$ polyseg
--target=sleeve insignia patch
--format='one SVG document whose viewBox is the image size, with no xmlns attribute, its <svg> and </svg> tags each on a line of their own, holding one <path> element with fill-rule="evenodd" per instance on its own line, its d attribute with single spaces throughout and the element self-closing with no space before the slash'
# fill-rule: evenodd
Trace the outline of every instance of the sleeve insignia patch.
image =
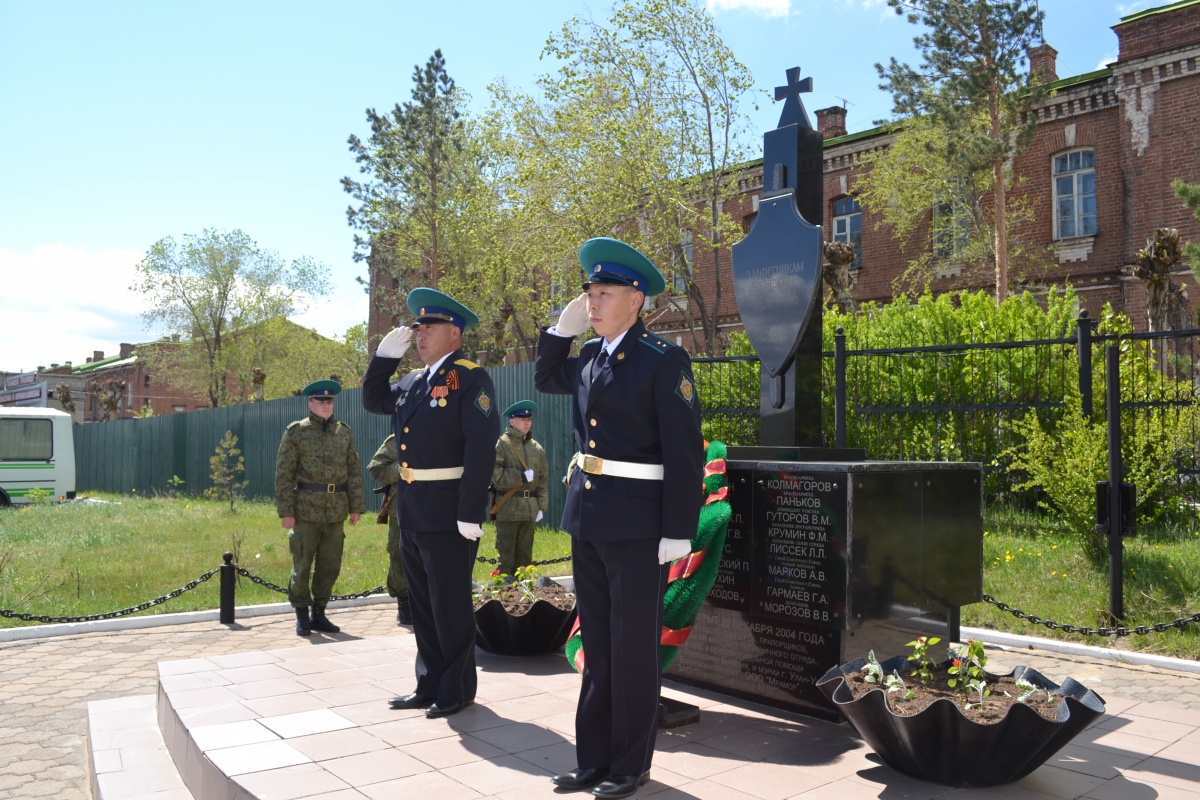
<svg viewBox="0 0 1200 800">
<path fill-rule="evenodd" d="M 681 371 L 680 377 L 676 390 L 676 394 L 691 408 L 694 403 L 695 393 L 694 386 L 686 371 Z"/>
<path fill-rule="evenodd" d="M 479 368 L 479 365 L 476 363 L 464 358 L 465 359 L 459 359 L 454 362 L 457 365 L 462 366 L 469 370 L 471 370 Z"/>
<path fill-rule="evenodd" d="M 475 405 L 484 415 L 486 417 L 490 416 L 493 404 L 492 400 L 486 391 L 486 389 L 481 389 L 475 401 Z"/>
</svg>

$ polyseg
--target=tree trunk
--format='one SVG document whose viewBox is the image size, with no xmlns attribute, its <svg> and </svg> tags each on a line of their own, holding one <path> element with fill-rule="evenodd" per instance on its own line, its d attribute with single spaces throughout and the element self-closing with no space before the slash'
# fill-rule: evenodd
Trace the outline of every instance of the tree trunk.
<svg viewBox="0 0 1200 800">
<path fill-rule="evenodd" d="M 995 277 L 996 301 L 999 306 L 1007 297 L 1008 283 L 1008 243 L 1006 219 L 1006 187 L 1004 183 L 1004 160 L 998 159 L 994 166 L 994 215 Z"/>
</svg>

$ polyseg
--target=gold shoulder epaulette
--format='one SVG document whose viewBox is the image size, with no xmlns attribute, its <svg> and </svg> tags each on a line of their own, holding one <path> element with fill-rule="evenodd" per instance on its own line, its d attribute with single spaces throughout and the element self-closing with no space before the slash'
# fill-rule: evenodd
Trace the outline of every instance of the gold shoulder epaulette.
<svg viewBox="0 0 1200 800">
<path fill-rule="evenodd" d="M 470 370 L 479 368 L 479 365 L 476 363 L 464 358 L 465 359 L 460 359 L 453 362 L 457 365 L 462 366 Z"/>
</svg>

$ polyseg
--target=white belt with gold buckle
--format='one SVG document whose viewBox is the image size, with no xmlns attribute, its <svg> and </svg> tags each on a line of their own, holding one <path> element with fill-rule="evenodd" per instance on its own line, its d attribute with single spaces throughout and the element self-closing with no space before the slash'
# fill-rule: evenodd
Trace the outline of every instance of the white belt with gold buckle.
<svg viewBox="0 0 1200 800">
<path fill-rule="evenodd" d="M 433 469 L 416 469 L 405 467 L 400 467 L 400 479 L 408 483 L 416 481 L 439 481 L 460 479 L 464 472 L 464 468 L 460 467 Z"/>
<path fill-rule="evenodd" d="M 664 480 L 664 467 L 660 464 L 646 464 L 605 459 L 589 454 L 576 453 L 571 462 L 572 466 L 579 466 L 583 472 L 594 475 L 601 475 L 646 480 Z"/>
</svg>

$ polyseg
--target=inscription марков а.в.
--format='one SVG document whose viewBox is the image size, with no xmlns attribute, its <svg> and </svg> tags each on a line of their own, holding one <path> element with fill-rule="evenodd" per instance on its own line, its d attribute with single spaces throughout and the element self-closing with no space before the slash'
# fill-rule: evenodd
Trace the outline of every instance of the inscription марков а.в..
<svg viewBox="0 0 1200 800">
<path fill-rule="evenodd" d="M 845 500 L 845 480 L 801 475 L 773 474 L 760 482 L 754 505 L 755 527 L 764 534 L 755 544 L 753 598 L 752 606 L 755 613 L 842 628 L 845 608 L 846 566 L 843 523 Z"/>
</svg>

